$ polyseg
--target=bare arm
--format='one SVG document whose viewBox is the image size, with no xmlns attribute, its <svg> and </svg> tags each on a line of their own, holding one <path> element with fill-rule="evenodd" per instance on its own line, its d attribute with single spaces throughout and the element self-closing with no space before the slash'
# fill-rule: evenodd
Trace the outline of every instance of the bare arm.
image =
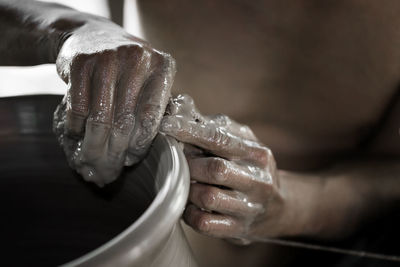
<svg viewBox="0 0 400 267">
<path fill-rule="evenodd" d="M 26 1 L 20 0 L 10 1 L 0 0 L 0 29 L 2 40 L 0 44 L 0 65 L 31 65 L 45 63 L 55 63 L 59 51 L 63 43 L 70 35 L 72 31 L 91 20 L 104 20 L 99 17 L 81 13 L 67 7 L 61 5 L 36 1 Z"/>
<path fill-rule="evenodd" d="M 284 221 L 289 222 L 294 220 L 298 223 L 290 226 L 293 231 L 290 235 L 300 235 L 323 238 L 339 238 L 349 234 L 364 222 L 399 205 L 400 195 L 400 160 L 393 158 L 374 158 L 338 163 L 333 167 L 316 172 L 300 173 L 281 171 L 279 173 L 282 189 L 288 204 L 288 219 Z"/>
</svg>

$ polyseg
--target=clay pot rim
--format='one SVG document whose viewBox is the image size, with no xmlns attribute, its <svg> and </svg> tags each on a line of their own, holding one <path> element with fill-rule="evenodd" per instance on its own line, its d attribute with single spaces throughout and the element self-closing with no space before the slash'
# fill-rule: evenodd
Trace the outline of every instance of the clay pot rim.
<svg viewBox="0 0 400 267">
<path fill-rule="evenodd" d="M 174 226 L 178 223 L 183 212 L 188 198 L 190 182 L 188 165 L 182 150 L 177 141 L 170 137 L 159 134 L 154 143 L 154 148 L 149 153 L 154 153 L 157 148 L 168 155 L 170 159 L 170 165 L 165 179 L 160 189 L 151 204 L 141 216 L 132 224 L 122 232 L 106 243 L 94 250 L 78 258 L 61 266 L 120 266 L 131 265 L 150 251 L 154 251 L 156 247 L 163 243 L 171 234 Z"/>
</svg>

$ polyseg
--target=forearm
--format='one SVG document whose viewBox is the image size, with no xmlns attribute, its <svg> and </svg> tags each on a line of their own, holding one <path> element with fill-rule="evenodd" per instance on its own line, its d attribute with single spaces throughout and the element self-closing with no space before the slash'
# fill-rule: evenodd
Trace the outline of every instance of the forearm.
<svg viewBox="0 0 400 267">
<path fill-rule="evenodd" d="M 32 65 L 46 63 L 54 63 L 56 59 L 61 46 L 74 30 L 91 21 L 100 21 L 105 22 L 105 20 L 99 17 L 83 13 L 77 11 L 61 5 L 34 1 L 12 0 L 13 1 L 0 0 L 0 31 L 2 38 L 0 45 L 0 65 Z"/>
<path fill-rule="evenodd" d="M 290 212 L 284 217 L 286 221 L 297 222 L 288 235 L 300 235 L 321 238 L 340 238 L 351 233 L 364 221 L 391 207 L 400 200 L 400 161 L 396 159 L 389 159 L 385 160 L 370 160 L 341 164 L 331 169 L 319 172 L 303 174 L 281 171 L 280 176 L 282 187 L 285 193 Z"/>
</svg>

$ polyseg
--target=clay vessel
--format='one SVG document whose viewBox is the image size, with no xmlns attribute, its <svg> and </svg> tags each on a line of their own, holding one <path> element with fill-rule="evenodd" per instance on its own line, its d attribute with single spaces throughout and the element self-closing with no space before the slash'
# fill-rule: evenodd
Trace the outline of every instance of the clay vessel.
<svg viewBox="0 0 400 267">
<path fill-rule="evenodd" d="M 3 266 L 52 266 L 56 265 L 73 266 L 196 266 L 192 253 L 180 225 L 180 218 L 187 200 L 189 187 L 189 176 L 188 167 L 178 143 L 172 139 L 159 135 L 156 139 L 148 155 L 141 164 L 132 168 L 127 168 L 118 180 L 102 189 L 83 181 L 68 165 L 62 150 L 59 146 L 52 131 L 52 114 L 56 106 L 61 100 L 61 96 L 26 96 L 0 99 L 0 198 L 2 217 L 2 238 L 1 245 Z"/>
</svg>

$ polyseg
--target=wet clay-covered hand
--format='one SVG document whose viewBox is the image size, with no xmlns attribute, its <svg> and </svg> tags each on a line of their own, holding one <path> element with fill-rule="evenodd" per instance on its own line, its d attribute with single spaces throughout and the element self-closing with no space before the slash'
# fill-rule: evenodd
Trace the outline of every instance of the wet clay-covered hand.
<svg viewBox="0 0 400 267">
<path fill-rule="evenodd" d="M 174 137 L 185 144 L 185 152 L 189 165 L 192 182 L 189 197 L 190 203 L 185 210 L 184 217 L 185 221 L 196 230 L 207 235 L 225 238 L 232 238 L 246 242 L 258 239 L 262 237 L 284 234 L 280 228 L 284 219 L 285 199 L 279 184 L 279 179 L 274 158 L 270 150 L 266 147 L 259 143 L 249 127 L 238 124 L 224 115 L 210 116 L 202 116 L 196 109 L 191 98 L 185 95 L 181 95 L 171 101 L 167 109 L 168 116 L 164 117 L 161 126 L 161 132 Z"/>
<path fill-rule="evenodd" d="M 139 161 L 145 154 L 157 132 L 170 95 L 170 90 L 175 73 L 175 63 L 171 56 L 153 49 L 149 44 L 128 34 L 119 26 L 104 18 L 82 12 L 57 4 L 38 1 L 17 0 L 0 0 L 0 29 L 2 40 L 0 44 L 0 65 L 32 65 L 46 63 L 56 63 L 58 74 L 68 86 L 67 94 L 54 114 L 54 130 L 65 152 L 70 165 L 88 181 L 92 181 L 101 186 L 116 179 L 124 165 L 131 165 Z"/>
<path fill-rule="evenodd" d="M 149 44 L 128 34 L 116 25 L 104 19 L 99 18 L 95 21 L 88 22 L 72 31 L 62 46 L 56 61 L 58 73 L 68 85 L 68 92 L 54 114 L 54 128 L 60 142 L 63 147 L 70 165 L 80 173 L 85 180 L 94 182 L 100 186 L 111 182 L 117 178 L 124 165 L 128 166 L 138 162 L 145 154 L 157 132 L 170 95 L 170 90 L 175 73 L 175 63 L 171 56 L 153 49 Z"/>
<path fill-rule="evenodd" d="M 210 116 L 203 116 L 197 111 L 191 98 L 187 96 L 180 96 L 171 100 L 167 108 L 167 114 L 161 122 L 161 132 L 174 137 L 184 143 L 184 150 L 189 165 L 192 182 L 189 197 L 189 203 L 184 214 L 185 221 L 198 232 L 208 235 L 227 239 L 244 244 L 254 241 L 264 241 L 277 237 L 303 237 L 323 239 L 336 239 L 346 237 L 368 220 L 393 207 L 393 203 L 398 203 L 400 196 L 398 177 L 400 166 L 398 159 L 368 160 L 339 162 L 329 167 L 307 172 L 294 172 L 278 170 L 273 156 L 270 150 L 259 142 L 248 127 L 238 124 L 224 115 Z"/>
</svg>

